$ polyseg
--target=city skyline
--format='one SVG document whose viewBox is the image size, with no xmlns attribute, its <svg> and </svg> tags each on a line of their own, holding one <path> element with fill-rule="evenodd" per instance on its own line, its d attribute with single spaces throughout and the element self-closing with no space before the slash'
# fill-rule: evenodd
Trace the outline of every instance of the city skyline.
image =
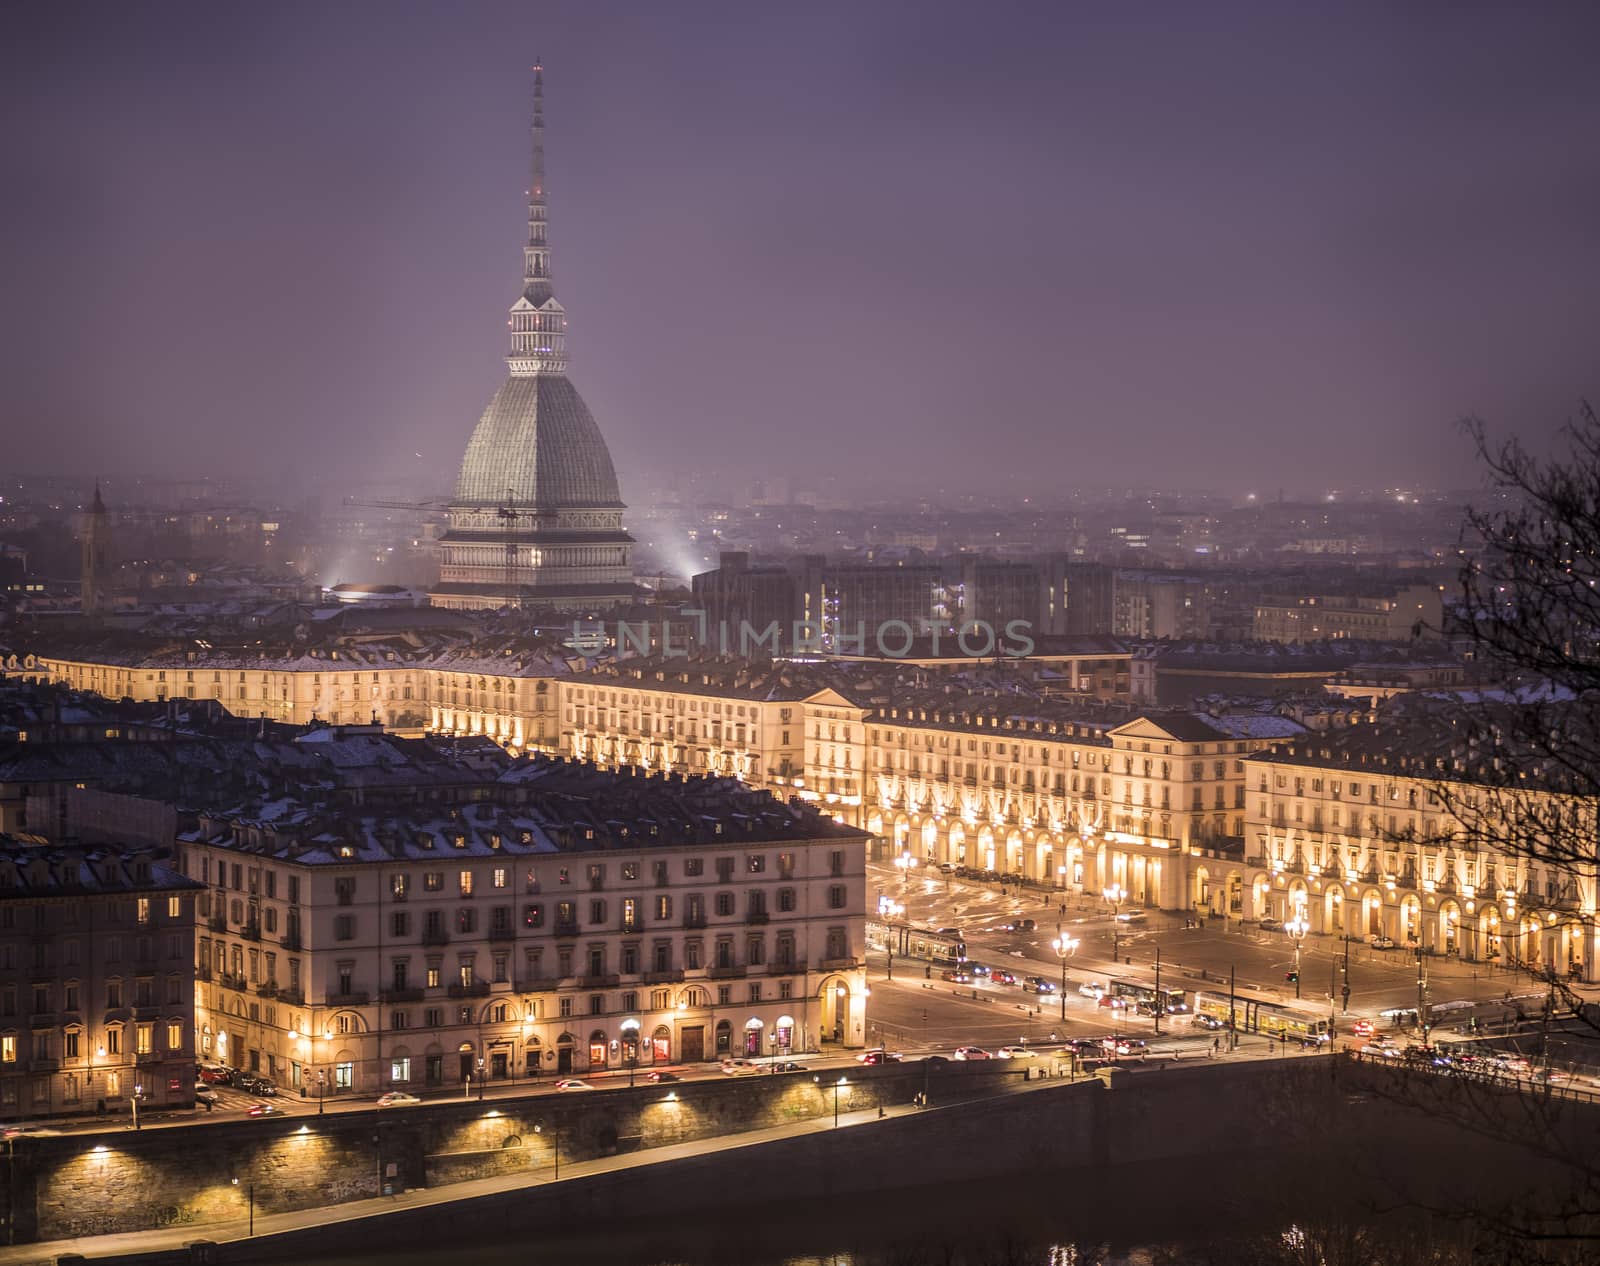
<svg viewBox="0 0 1600 1266">
<path fill-rule="evenodd" d="M 1002 497 L 1095 483 L 1305 492 L 1359 483 L 1470 484 L 1472 449 L 1455 425 L 1467 413 L 1528 437 L 1554 430 L 1584 394 L 1595 173 L 1577 161 L 1600 104 L 1577 69 L 1589 13 L 1453 14 L 1448 27 L 1406 14 L 1337 22 L 1244 7 L 1133 18 L 1006 9 L 977 31 L 942 23 L 928 7 L 815 16 L 627 12 L 621 23 L 559 8 L 505 52 L 519 9 L 485 4 L 458 15 L 415 6 L 375 24 L 360 5 L 317 15 L 315 41 L 287 40 L 292 14 L 54 10 L 16 23 L 10 93 L 34 124 L 5 142 L 24 192 L 7 210 L 11 236 L 33 246 L 18 271 L 4 412 L 25 435 L 16 469 L 139 473 L 306 481 L 313 470 L 445 488 L 497 365 L 523 195 L 512 158 L 524 145 L 535 55 L 544 55 L 560 88 L 549 167 L 561 201 L 559 288 L 585 333 L 575 372 L 615 448 L 623 491 L 708 473 L 749 485 L 778 457 L 794 485 L 821 484 L 847 465 L 890 496 L 932 485 Z M 1028 457 L 1012 469 L 971 461 L 1005 447 Z M 75 324 L 106 314 L 89 358 Z"/>
</svg>

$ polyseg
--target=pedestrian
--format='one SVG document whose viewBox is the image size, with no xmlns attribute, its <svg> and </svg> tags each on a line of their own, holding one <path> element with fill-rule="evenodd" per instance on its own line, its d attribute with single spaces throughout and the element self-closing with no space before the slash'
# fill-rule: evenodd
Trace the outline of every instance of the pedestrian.
<svg viewBox="0 0 1600 1266">
<path fill-rule="evenodd" d="M 1215 1057 L 1220 1053 L 1220 1038 L 1214 1038 L 1212 1045 L 1212 1056 Z"/>
<path fill-rule="evenodd" d="M 1067 911 L 1066 903 L 1062 902 L 1059 907 L 1059 913 L 1064 916 Z"/>
</svg>

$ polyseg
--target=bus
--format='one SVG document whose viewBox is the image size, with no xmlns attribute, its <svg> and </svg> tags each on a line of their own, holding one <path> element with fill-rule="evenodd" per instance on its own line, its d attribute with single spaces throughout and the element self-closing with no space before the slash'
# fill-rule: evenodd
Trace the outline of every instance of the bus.
<svg viewBox="0 0 1600 1266">
<path fill-rule="evenodd" d="M 1328 1016 L 1286 1004 L 1274 1003 L 1248 997 L 1211 994 L 1200 994 L 1196 996 L 1195 1015 L 1212 1019 L 1227 1027 L 1233 1022 L 1241 1032 L 1257 1033 L 1286 1040 L 1296 1040 L 1320 1044 L 1329 1041 L 1332 1035 L 1332 1024 Z"/>
<path fill-rule="evenodd" d="M 1179 988 L 1156 988 L 1137 982 L 1113 979 L 1110 983 L 1110 991 L 1113 996 L 1126 998 L 1128 1008 L 1144 1014 L 1155 1014 L 1159 1003 L 1161 1014 L 1183 1014 L 1189 1010 L 1187 990 Z"/>
<path fill-rule="evenodd" d="M 944 968 L 956 968 L 967 961 L 965 942 L 959 937 L 904 923 L 891 922 L 868 918 L 866 925 L 866 942 L 869 949 L 888 953 L 895 957 L 914 959 Z"/>
</svg>

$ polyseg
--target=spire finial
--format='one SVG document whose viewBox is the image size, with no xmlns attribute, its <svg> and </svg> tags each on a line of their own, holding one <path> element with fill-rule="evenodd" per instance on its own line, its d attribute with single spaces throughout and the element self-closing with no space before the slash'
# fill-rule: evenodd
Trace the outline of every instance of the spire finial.
<svg viewBox="0 0 1600 1266">
<path fill-rule="evenodd" d="M 531 136 L 531 168 L 528 195 L 528 227 L 522 296 L 510 312 L 514 343 L 508 360 L 513 376 L 564 373 L 567 363 L 564 344 L 566 323 L 563 311 L 554 298 L 547 233 L 545 176 L 542 59 L 536 59 L 532 69 L 534 75 Z"/>
</svg>

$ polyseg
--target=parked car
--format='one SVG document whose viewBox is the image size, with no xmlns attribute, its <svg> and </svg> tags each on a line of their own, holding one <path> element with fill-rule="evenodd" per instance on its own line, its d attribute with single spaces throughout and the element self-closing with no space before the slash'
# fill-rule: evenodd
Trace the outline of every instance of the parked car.
<svg viewBox="0 0 1600 1266">
<path fill-rule="evenodd" d="M 654 1083 L 676 1082 L 682 1080 L 678 1074 L 663 1070 L 656 1070 L 645 1074 L 645 1080 Z"/>
<path fill-rule="evenodd" d="M 202 1084 L 195 1089 L 195 1103 L 214 1108 L 220 1100 L 220 1094 L 210 1085 Z"/>
<path fill-rule="evenodd" d="M 964 970 L 954 969 L 943 972 L 941 977 L 944 981 L 965 984 L 970 984 L 973 980 L 972 975 Z"/>
<path fill-rule="evenodd" d="M 265 1077 L 254 1077 L 253 1093 L 267 1097 L 274 1097 L 279 1094 L 279 1090 L 275 1082 Z"/>
<path fill-rule="evenodd" d="M 939 863 L 938 868 L 941 873 L 948 875 L 953 874 L 956 869 L 954 864 L 946 862 L 947 863 Z"/>
<path fill-rule="evenodd" d="M 808 1065 L 796 1062 L 789 1061 L 777 1063 L 771 1066 L 771 1070 L 774 1074 L 783 1073 L 802 1073 L 808 1070 Z"/>
<path fill-rule="evenodd" d="M 983 1048 L 971 1046 L 964 1046 L 956 1049 L 953 1053 L 953 1058 L 959 1061 L 969 1061 L 986 1060 L 992 1058 L 991 1053 Z"/>
<path fill-rule="evenodd" d="M 1053 994 L 1056 990 L 1056 986 L 1051 981 L 1039 976 L 1032 976 L 1024 979 L 1022 985 L 1023 991 L 1039 994 Z"/>
<path fill-rule="evenodd" d="M 1037 1057 L 1037 1052 L 1024 1046 L 1008 1046 L 1001 1046 L 995 1053 L 998 1058 L 1005 1059 L 1030 1059 Z"/>
<path fill-rule="evenodd" d="M 379 1108 L 418 1106 L 423 1101 L 417 1096 L 404 1091 L 392 1090 L 378 1097 L 377 1104 Z"/>
<path fill-rule="evenodd" d="M 876 1065 L 894 1062 L 901 1062 L 903 1058 L 902 1054 L 897 1052 L 891 1052 L 883 1048 L 874 1048 L 857 1055 L 857 1061 L 869 1065 Z"/>
<path fill-rule="evenodd" d="M 253 1104 L 247 1111 L 247 1115 L 251 1117 L 262 1117 L 280 1114 L 284 1111 L 274 1104 L 264 1101 Z"/>
<path fill-rule="evenodd" d="M 257 1079 L 253 1074 L 239 1071 L 234 1071 L 231 1082 L 234 1088 L 242 1090 L 248 1093 L 254 1093 Z"/>
<path fill-rule="evenodd" d="M 213 1063 L 202 1063 L 197 1066 L 197 1076 L 198 1080 L 207 1084 L 229 1084 L 231 1080 L 231 1070 L 224 1065 Z"/>
<path fill-rule="evenodd" d="M 1373 934 L 1368 937 L 1368 944 L 1371 948 L 1381 950 L 1390 950 L 1397 948 L 1396 941 L 1384 934 Z"/>
<path fill-rule="evenodd" d="M 555 1084 L 555 1088 L 559 1091 L 567 1092 L 591 1090 L 595 1088 L 589 1083 L 577 1078 L 559 1079 Z"/>
<path fill-rule="evenodd" d="M 1102 1046 L 1105 1051 L 1121 1056 L 1142 1053 L 1147 1049 L 1147 1043 L 1142 1039 L 1119 1035 L 1102 1038 Z"/>
<path fill-rule="evenodd" d="M 1107 987 L 1103 982 L 1093 981 L 1086 981 L 1078 986 L 1078 994 L 1097 1001 L 1107 993 Z"/>
<path fill-rule="evenodd" d="M 994 968 L 990 973 L 990 979 L 992 984 L 1010 986 L 1017 984 L 1017 977 L 1009 971 Z"/>
<path fill-rule="evenodd" d="M 1259 924 L 1261 931 L 1283 931 L 1283 922 L 1275 918 L 1268 917 L 1260 919 Z"/>
</svg>

